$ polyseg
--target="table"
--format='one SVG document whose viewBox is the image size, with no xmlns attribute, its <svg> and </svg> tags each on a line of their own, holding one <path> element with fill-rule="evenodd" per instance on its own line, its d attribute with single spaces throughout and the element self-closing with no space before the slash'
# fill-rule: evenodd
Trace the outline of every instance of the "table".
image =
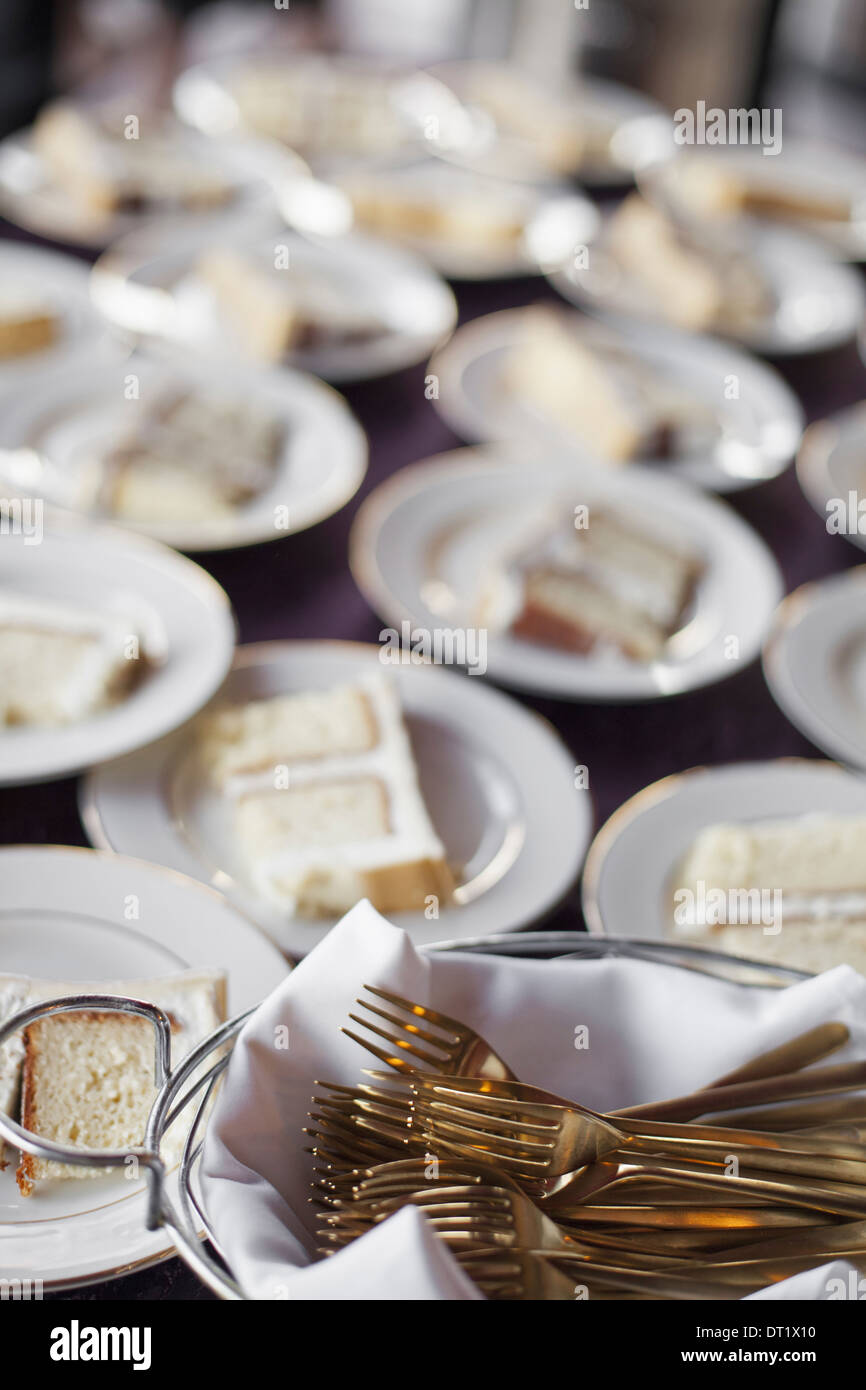
<svg viewBox="0 0 866 1390">
<path fill-rule="evenodd" d="M 376 642 L 383 625 L 356 589 L 346 562 L 348 533 L 359 504 L 370 491 L 400 467 L 462 443 L 441 420 L 424 394 L 424 365 L 382 379 L 353 385 L 344 392 L 370 440 L 370 468 L 361 491 L 347 507 L 325 522 L 297 536 L 253 548 L 196 557 L 225 588 L 238 615 L 241 642 L 294 638 L 329 638 Z M 758 662 L 721 684 L 671 699 L 630 706 L 582 705 L 515 695 L 553 723 L 579 763 L 588 766 L 597 829 L 624 800 L 657 778 L 698 765 L 789 756 L 822 756 L 788 722 L 771 700 Z M 777 479 L 731 498 L 730 503 L 768 542 L 782 568 L 786 589 L 859 564 L 859 552 L 841 536 L 831 536 L 800 492 L 792 469 Z M 88 844 L 77 813 L 74 778 L 51 783 L 0 790 L 0 843 Z M 853 344 L 821 356 L 776 363 L 813 420 L 866 397 L 866 371 Z M 145 1271 L 56 1297 L 86 1300 L 207 1299 L 211 1297 L 178 1259 Z M 557 296 L 538 278 L 457 287 L 461 322 L 481 314 Z M 577 887 L 543 925 L 554 930 L 582 926 Z M 22 234 L 0 223 L 0 235 L 20 238 Z"/>
</svg>

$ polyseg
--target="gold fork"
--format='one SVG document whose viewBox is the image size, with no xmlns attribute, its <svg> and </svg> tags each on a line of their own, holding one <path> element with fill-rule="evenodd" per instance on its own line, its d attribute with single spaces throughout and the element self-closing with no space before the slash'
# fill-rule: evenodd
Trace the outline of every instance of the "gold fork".
<svg viewBox="0 0 866 1390">
<path fill-rule="evenodd" d="M 516 1080 L 516 1076 L 501 1057 L 475 1030 L 447 1015 L 372 986 L 363 985 L 367 992 L 409 1014 L 412 1020 L 421 1020 L 441 1031 L 433 1032 L 413 1021 L 408 1022 L 396 1015 L 364 999 L 358 999 L 356 1004 L 393 1026 L 391 1031 L 386 1031 L 370 1020 L 353 1014 L 348 1015 L 355 1022 L 389 1044 L 387 1051 L 344 1027 L 342 1031 L 392 1068 L 408 1073 L 418 1070 L 406 1059 L 411 1056 L 433 1070 L 454 1075 L 484 1076 L 506 1080 Z"/>
<path fill-rule="evenodd" d="M 866 1147 L 841 1140 L 789 1134 L 785 1144 L 773 1133 L 646 1121 L 611 1120 L 573 1102 L 567 1106 L 503 1099 L 464 1088 L 460 1078 L 408 1077 L 407 1081 L 415 1093 L 417 1113 L 426 1120 L 430 1139 L 476 1148 L 509 1170 L 531 1178 L 566 1173 L 614 1152 L 692 1159 L 709 1164 L 727 1164 L 732 1152 L 747 1154 L 754 1166 L 766 1170 L 866 1184 Z"/>
</svg>

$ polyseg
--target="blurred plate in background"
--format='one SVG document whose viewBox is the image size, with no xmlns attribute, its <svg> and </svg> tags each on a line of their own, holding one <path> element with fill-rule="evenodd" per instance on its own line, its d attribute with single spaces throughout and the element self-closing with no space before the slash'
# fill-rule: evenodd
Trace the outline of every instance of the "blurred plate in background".
<svg viewBox="0 0 866 1390">
<path fill-rule="evenodd" d="M 861 567 L 803 586 L 783 600 L 764 649 L 764 671 L 773 698 L 795 727 L 827 755 L 866 772 L 866 567 Z"/>
<path fill-rule="evenodd" d="M 166 362 L 135 355 L 114 368 L 76 362 L 43 373 L 37 391 L 8 402 L 0 420 L 0 482 L 69 510 L 109 520 L 188 552 L 229 549 L 278 539 L 299 532 L 333 514 L 355 494 L 368 466 L 365 434 L 341 396 L 314 377 L 285 368 L 234 367 L 190 358 Z M 253 428 L 266 425 L 279 434 L 273 465 L 260 490 L 220 515 L 206 516 L 182 494 L 180 514 L 171 518 L 169 485 L 154 493 L 154 519 L 143 519 L 142 509 L 116 513 L 111 511 L 112 453 L 148 426 L 148 412 L 159 412 L 161 404 L 188 394 L 191 400 L 249 413 Z M 237 458 L 233 473 L 252 460 Z M 129 397 L 129 383 L 134 381 L 136 395 Z M 183 481 L 182 469 L 175 470 L 178 484 Z"/>
<path fill-rule="evenodd" d="M 716 418 L 705 438 L 683 438 L 668 460 L 635 460 L 720 493 L 737 491 L 779 475 L 791 462 L 803 429 L 803 410 L 793 393 L 772 369 L 720 340 L 638 322 L 630 326 L 628 337 L 620 337 L 598 321 L 573 315 L 575 333 L 585 335 L 589 347 L 610 343 L 617 353 L 649 368 L 659 379 L 677 383 L 677 389 Z M 520 353 L 529 311 L 515 308 L 466 322 L 432 360 L 428 371 L 439 379 L 434 405 L 453 430 L 469 441 L 525 440 L 537 443 L 546 431 L 555 448 L 578 447 L 577 437 L 570 437 L 522 396 L 506 375 L 510 356 Z M 738 395 L 726 391 L 725 383 L 736 377 Z"/>
<path fill-rule="evenodd" d="M 724 679 L 756 658 L 783 590 L 776 562 L 762 540 L 725 504 L 681 482 L 638 467 L 611 469 L 528 450 L 521 457 L 502 446 L 452 451 L 405 468 L 377 488 L 361 505 L 350 537 L 350 564 L 357 584 L 378 615 L 396 626 L 405 619 L 424 629 L 438 626 L 477 627 L 490 581 L 502 556 L 519 547 L 540 508 L 570 516 L 576 504 L 596 506 L 645 530 L 650 537 L 687 546 L 704 565 L 681 628 L 670 637 L 659 660 L 640 663 L 610 651 L 581 654 L 516 638 L 509 630 L 489 631 L 486 672 L 492 679 L 515 688 L 571 700 L 632 701 L 671 696 Z M 730 635 L 736 635 L 736 656 L 729 651 Z"/>
<path fill-rule="evenodd" d="M 224 592 L 203 569 L 165 547 L 115 527 L 93 525 L 50 514 L 43 536 L 35 545 L 27 535 L 5 535 L 0 553 L 0 592 L 73 606 L 82 612 L 126 621 L 140 641 L 140 654 L 148 662 L 138 682 L 117 703 L 84 719 L 57 726 L 22 724 L 0 727 L 0 786 L 62 777 L 148 744 L 186 721 L 206 703 L 221 684 L 231 663 L 235 639 L 234 617 Z"/>
</svg>

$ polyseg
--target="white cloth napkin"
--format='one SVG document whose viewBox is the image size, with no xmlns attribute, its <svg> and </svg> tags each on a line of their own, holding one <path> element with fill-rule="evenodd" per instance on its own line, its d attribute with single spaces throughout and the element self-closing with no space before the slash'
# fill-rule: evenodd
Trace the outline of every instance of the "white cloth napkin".
<svg viewBox="0 0 866 1390">
<path fill-rule="evenodd" d="M 302 1150 L 311 1142 L 303 1134 L 317 1081 L 357 1084 L 362 1068 L 381 1064 L 341 1031 L 364 984 L 378 986 L 444 1011 L 475 1027 L 525 1081 L 540 1084 L 601 1111 L 688 1092 L 807 1029 L 832 1019 L 848 1024 L 852 1040 L 833 1062 L 866 1057 L 866 979 L 845 965 L 786 989 L 749 988 L 653 962 L 619 959 L 547 961 L 457 953 L 423 954 L 415 950 L 406 933 L 390 925 L 365 901 L 343 919 L 260 1006 L 241 1032 L 207 1132 L 202 1164 L 203 1191 L 214 1231 L 244 1292 L 256 1299 L 462 1299 L 480 1295 L 416 1211 L 406 1209 L 325 1262 L 313 1263 L 318 1212 L 309 1202 L 313 1158 Z M 819 1270 L 764 1291 L 762 1297 L 826 1298 Z"/>
</svg>

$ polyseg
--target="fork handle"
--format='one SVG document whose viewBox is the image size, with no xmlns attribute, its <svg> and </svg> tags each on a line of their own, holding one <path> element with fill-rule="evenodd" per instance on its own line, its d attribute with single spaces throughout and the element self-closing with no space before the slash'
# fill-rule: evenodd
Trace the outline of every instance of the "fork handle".
<svg viewBox="0 0 866 1390">
<path fill-rule="evenodd" d="M 710 1088 L 673 1099 L 633 1106 L 623 1110 L 611 1112 L 611 1119 L 648 1119 L 652 1118 L 687 1121 L 700 1115 L 795 1099 L 829 1095 L 866 1086 L 866 1062 L 855 1062 L 800 1072 L 791 1072 L 780 1076 L 743 1082 L 728 1086 Z"/>
<path fill-rule="evenodd" d="M 749 1160 L 754 1168 L 804 1177 L 827 1178 L 863 1185 L 866 1203 L 866 1163 L 861 1159 L 851 1159 L 816 1153 L 753 1146 L 746 1148 L 735 1139 L 719 1142 L 706 1139 L 679 1139 L 666 1136 L 627 1135 L 619 1148 L 619 1152 L 636 1152 L 664 1157 L 687 1158 L 717 1166 L 724 1166 L 733 1155 L 742 1161 Z"/>
<path fill-rule="evenodd" d="M 730 1072 L 712 1081 L 706 1089 L 716 1089 L 730 1085 L 792 1073 L 823 1059 L 846 1044 L 850 1038 L 850 1031 L 846 1025 L 837 1021 L 829 1021 L 802 1033 L 776 1048 L 766 1051 Z"/>
</svg>

